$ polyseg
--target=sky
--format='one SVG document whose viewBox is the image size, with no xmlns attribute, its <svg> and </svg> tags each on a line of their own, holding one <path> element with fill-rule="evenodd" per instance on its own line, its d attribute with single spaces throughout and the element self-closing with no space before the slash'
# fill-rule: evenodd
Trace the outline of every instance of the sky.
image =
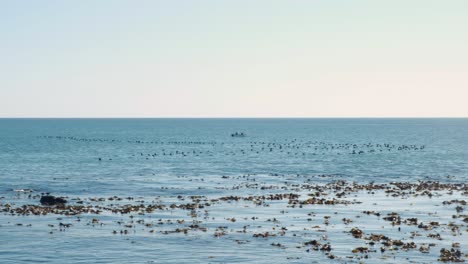
<svg viewBox="0 0 468 264">
<path fill-rule="evenodd" d="M 468 117 L 468 0 L 397 0 L 387 1 L 365 0 L 169 0 L 126 0 L 86 0 L 74 1 L 0 0 L 0 117 Z"/>
</svg>

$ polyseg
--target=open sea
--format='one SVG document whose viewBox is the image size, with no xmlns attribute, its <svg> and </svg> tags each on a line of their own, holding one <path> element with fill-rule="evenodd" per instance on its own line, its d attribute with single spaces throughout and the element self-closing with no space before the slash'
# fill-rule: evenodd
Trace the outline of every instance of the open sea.
<svg viewBox="0 0 468 264">
<path fill-rule="evenodd" d="M 437 263 L 442 248 L 457 249 L 468 254 L 466 206 L 468 178 L 468 119 L 365 119 L 0 119 L 0 263 L 329 263 Z M 434 181 L 463 187 L 453 190 L 446 188 L 418 194 L 416 189 L 395 197 L 385 187 L 372 192 L 360 187 L 340 197 L 337 187 L 323 187 L 338 182 L 346 186 L 373 184 L 393 187 L 394 182 L 415 184 Z M 96 210 L 77 213 L 52 212 L 37 214 L 12 213 L 11 208 L 25 208 L 30 205 L 39 206 L 40 196 L 46 193 L 67 199 L 67 205 L 89 206 Z M 417 247 L 404 250 L 399 245 L 385 246 L 379 241 L 373 244 L 365 236 L 378 233 L 405 242 L 415 241 Z M 303 204 L 295 206 L 290 194 L 299 195 L 299 202 L 312 197 L 341 200 L 335 204 Z M 430 229 L 403 223 L 407 218 L 416 218 L 424 224 L 435 222 Z M 395 212 L 401 217 L 402 223 L 390 222 L 382 218 Z M 363 238 L 355 238 L 349 231 L 356 227 L 364 232 Z M 286 195 L 284 199 L 269 199 L 264 197 L 275 194 Z M 323 245 L 317 250 L 308 242 L 314 240 Z M 356 247 L 366 247 L 365 252 L 352 253 Z M 123 212 L 118 210 L 127 206 L 139 207 Z M 370 210 L 379 212 L 380 216 L 363 213 Z M 161 206 L 153 211 L 146 208 L 154 205 Z M 322 249 L 325 244 L 331 244 L 331 250 Z M 420 247 L 429 247 L 428 253 Z"/>
</svg>

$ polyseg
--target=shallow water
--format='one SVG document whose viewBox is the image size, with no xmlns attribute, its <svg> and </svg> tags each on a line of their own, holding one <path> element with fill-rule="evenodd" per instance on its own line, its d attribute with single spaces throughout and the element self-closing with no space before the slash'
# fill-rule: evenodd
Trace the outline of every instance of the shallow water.
<svg viewBox="0 0 468 264">
<path fill-rule="evenodd" d="M 86 204 L 103 206 L 113 204 L 165 204 L 189 202 L 189 195 L 198 195 L 210 199 L 234 195 L 244 197 L 296 192 L 304 201 L 313 190 L 304 188 L 304 184 L 323 185 L 339 180 L 363 184 L 399 182 L 438 181 L 446 183 L 468 183 L 468 119 L 0 119 L 0 198 L 2 208 L 7 204 L 17 207 L 27 204 L 39 204 L 38 194 L 46 192 L 69 199 L 71 204 L 81 199 Z M 289 206 L 287 200 L 265 202 L 259 205 L 249 201 L 213 202 L 211 206 L 195 210 L 159 210 L 145 214 L 115 214 L 108 212 L 70 216 L 51 214 L 43 216 L 0 214 L 0 257 L 8 263 L 28 263 L 32 262 L 67 263 L 230 263 L 236 262 L 267 263 L 379 262 L 398 263 L 409 261 L 424 263 L 438 261 L 440 247 L 450 248 L 453 242 L 459 242 L 461 250 L 466 253 L 468 239 L 463 218 L 453 218 L 457 204 L 443 205 L 444 201 L 467 198 L 461 191 L 442 190 L 430 198 L 426 195 L 392 197 L 381 190 L 372 194 L 362 191 L 351 193 L 340 199 L 361 203 L 350 204 Z M 366 245 L 366 240 L 353 238 L 348 231 L 357 226 L 366 234 L 376 233 L 407 242 L 414 241 L 418 246 L 435 243 L 427 254 L 416 250 L 387 250 L 382 254 L 378 245 L 375 253 L 353 254 L 352 249 Z M 417 217 L 421 222 L 439 221 L 441 226 L 428 231 L 404 224 L 393 226 L 381 218 L 395 211 L 403 218 Z M 315 239 L 324 244 L 329 242 L 336 258 L 331 261 L 324 252 L 312 250 L 303 243 Z M 163 234 L 189 225 L 198 220 L 205 230 Z M 261 232 L 274 232 L 277 236 L 265 238 L 252 237 Z M 452 221 L 461 227 L 460 233 L 454 234 L 449 225 Z M 118 202 L 107 200 L 113 196 L 135 198 Z M 225 236 L 214 237 L 219 226 L 225 226 Z M 362 214 L 366 210 L 379 211 L 381 216 Z M 244 132 L 247 137 L 230 137 L 233 132 Z M 432 233 L 440 233 L 442 240 L 426 237 Z M 135 222 L 139 220 L 155 224 L 151 228 Z M 72 223 L 71 228 L 60 228 L 58 223 Z M 104 197 L 106 201 L 91 202 L 92 197 Z M 288 228 L 284 235 L 278 234 L 280 227 Z M 125 229 L 119 221 L 133 226 Z M 324 224 L 324 216 L 330 216 L 328 224 Z M 417 230 L 422 236 L 410 237 Z M 342 218 L 353 219 L 346 225 Z M 31 188 L 32 193 L 19 192 Z M 329 192 L 328 197 L 335 197 L 336 193 Z M 159 224 L 159 219 L 170 222 Z M 95 217 L 100 223 L 91 223 Z M 128 234 L 119 233 L 128 228 Z"/>
</svg>

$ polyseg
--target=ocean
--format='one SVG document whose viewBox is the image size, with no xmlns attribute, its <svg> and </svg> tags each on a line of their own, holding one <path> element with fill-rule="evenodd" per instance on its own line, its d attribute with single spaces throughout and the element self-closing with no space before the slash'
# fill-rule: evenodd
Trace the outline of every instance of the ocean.
<svg viewBox="0 0 468 264">
<path fill-rule="evenodd" d="M 468 240 L 464 211 L 468 181 L 468 119 L 433 118 L 383 119 L 374 118 L 336 119 L 171 119 L 0 119 L 0 263 L 334 263 L 372 263 L 437 262 L 442 248 L 466 251 Z M 94 209 L 70 212 L 70 208 L 36 214 L 19 213 L 22 209 L 40 205 L 39 198 L 47 193 L 67 199 L 67 206 L 87 206 Z M 398 246 L 373 243 L 364 236 L 378 233 L 406 243 L 415 242 L 417 247 L 405 250 Z M 431 187 L 418 193 L 416 186 L 423 182 L 448 184 L 444 187 Z M 418 218 L 418 223 L 440 222 L 427 228 L 404 223 L 404 219 Z M 337 204 L 301 203 L 309 197 L 328 200 L 335 199 Z M 391 196 L 395 183 L 415 184 L 409 190 L 398 188 L 399 195 Z M 392 213 L 397 213 L 402 223 L 382 219 Z M 364 232 L 363 239 L 350 234 L 352 228 L 358 228 Z M 352 253 L 356 247 L 366 247 L 365 252 Z M 380 212 L 380 216 L 362 213 L 371 210 Z M 383 186 L 371 192 L 368 184 Z M 118 211 L 129 206 L 138 207 L 124 212 Z M 313 240 L 322 245 L 313 250 Z M 351 190 L 339 186 L 359 186 Z M 420 247 L 429 247 L 427 254 Z M 280 194 L 281 199 L 268 196 Z M 159 205 L 154 211 L 147 207 Z M 327 244 L 331 245 L 331 250 L 322 247 Z M 299 195 L 298 201 L 290 195 Z"/>
</svg>

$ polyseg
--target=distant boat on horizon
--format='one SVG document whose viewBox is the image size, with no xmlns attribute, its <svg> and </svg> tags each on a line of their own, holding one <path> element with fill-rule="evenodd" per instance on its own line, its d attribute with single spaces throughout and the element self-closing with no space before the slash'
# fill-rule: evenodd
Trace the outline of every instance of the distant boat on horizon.
<svg viewBox="0 0 468 264">
<path fill-rule="evenodd" d="M 244 137 L 247 135 L 243 132 L 234 132 L 236 133 L 232 133 L 231 136 L 232 137 Z"/>
</svg>

